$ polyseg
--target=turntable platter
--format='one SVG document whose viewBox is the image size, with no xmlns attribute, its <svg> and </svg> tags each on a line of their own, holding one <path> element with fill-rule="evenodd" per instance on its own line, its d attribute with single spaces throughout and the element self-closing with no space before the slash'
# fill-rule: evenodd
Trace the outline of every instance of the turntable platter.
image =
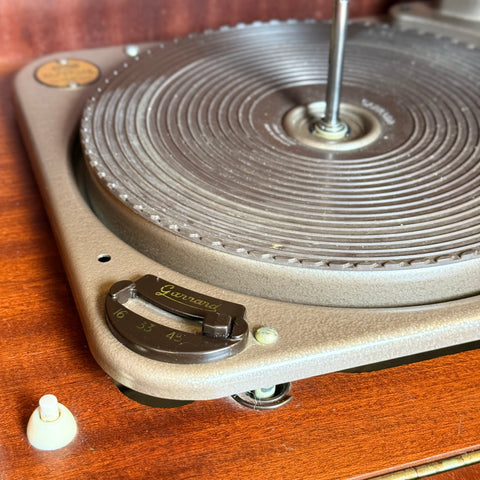
<svg viewBox="0 0 480 480">
<path fill-rule="evenodd" d="M 310 130 L 311 121 L 322 114 L 328 59 L 329 23 L 275 22 L 224 29 L 161 44 L 124 63 L 109 75 L 85 107 L 81 127 L 81 139 L 90 174 L 89 194 L 96 214 L 119 236 L 163 265 L 202 281 L 243 293 L 297 303 L 340 306 L 387 306 L 418 305 L 465 297 L 479 292 L 471 278 L 480 278 L 480 220 L 479 131 L 480 105 L 475 90 L 480 82 L 480 53 L 473 47 L 413 31 L 401 31 L 386 25 L 351 24 L 347 44 L 341 113 L 351 125 L 351 135 L 341 143 L 322 142 Z"/>
<path fill-rule="evenodd" d="M 14 81 L 17 113 L 93 356 L 115 381 L 133 390 L 156 397 L 180 400 L 217 398 L 313 376 L 478 341 L 480 257 L 478 146 L 480 108 L 475 91 L 480 79 L 479 50 L 451 40 L 377 24 L 349 24 L 340 118 L 350 129 L 348 136 L 333 139 L 321 131 L 327 75 L 329 23 L 290 21 L 227 28 L 161 44 L 109 47 L 46 55 L 23 68 Z M 45 70 L 61 83 L 38 75 Z"/>
</svg>

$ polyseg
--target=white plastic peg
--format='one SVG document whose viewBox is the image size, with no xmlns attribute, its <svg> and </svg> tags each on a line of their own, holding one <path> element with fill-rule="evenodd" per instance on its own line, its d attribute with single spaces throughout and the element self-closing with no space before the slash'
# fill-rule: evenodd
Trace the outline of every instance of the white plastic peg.
<svg viewBox="0 0 480 480">
<path fill-rule="evenodd" d="M 66 407 L 59 403 L 54 395 L 48 394 L 40 398 L 39 405 L 32 414 L 27 425 L 27 437 L 32 446 L 41 450 L 55 450 L 63 447 L 70 443 L 76 435 L 77 431 L 77 424 L 72 414 Z"/>
</svg>

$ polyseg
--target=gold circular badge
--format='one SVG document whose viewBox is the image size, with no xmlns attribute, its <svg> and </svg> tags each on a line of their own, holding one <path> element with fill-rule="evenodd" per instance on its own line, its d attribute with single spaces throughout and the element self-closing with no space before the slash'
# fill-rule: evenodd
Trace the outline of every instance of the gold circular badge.
<svg viewBox="0 0 480 480">
<path fill-rule="evenodd" d="M 87 85 L 93 83 L 100 76 L 100 69 L 95 65 L 87 61 L 75 59 L 59 59 L 61 60 L 51 61 L 44 64 L 37 69 L 35 73 L 35 78 L 40 82 L 48 86 L 60 88 L 75 88 Z"/>
</svg>

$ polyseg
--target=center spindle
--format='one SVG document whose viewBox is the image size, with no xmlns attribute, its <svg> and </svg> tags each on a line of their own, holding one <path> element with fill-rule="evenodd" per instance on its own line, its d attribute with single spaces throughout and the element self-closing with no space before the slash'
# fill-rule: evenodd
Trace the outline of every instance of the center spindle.
<svg viewBox="0 0 480 480">
<path fill-rule="evenodd" d="M 334 0 L 332 24 L 330 38 L 329 59 L 329 63 L 326 96 L 326 104 L 324 116 L 313 124 L 312 129 L 313 133 L 328 140 L 339 140 L 346 137 L 350 131 L 348 124 L 341 120 L 339 116 L 344 54 L 347 30 L 349 0 Z"/>
</svg>

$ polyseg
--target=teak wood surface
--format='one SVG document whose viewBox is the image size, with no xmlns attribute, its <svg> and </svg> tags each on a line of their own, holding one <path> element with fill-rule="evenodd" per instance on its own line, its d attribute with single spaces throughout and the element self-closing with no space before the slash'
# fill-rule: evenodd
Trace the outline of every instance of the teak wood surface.
<svg viewBox="0 0 480 480">
<path fill-rule="evenodd" d="M 297 18 L 325 18 L 331 14 L 331 1 L 210 0 L 206 1 L 144 0 L 68 0 L 0 0 L 0 173 L 0 261 L 1 281 L 0 304 L 0 479 L 199 479 L 276 479 L 327 480 L 362 479 L 441 459 L 480 448 L 480 352 L 475 350 L 371 373 L 336 373 L 297 382 L 292 387 L 293 401 L 279 410 L 264 412 L 248 410 L 229 399 L 198 402 L 177 409 L 157 409 L 141 405 L 124 396 L 91 358 L 59 255 L 14 117 L 11 96 L 12 77 L 17 69 L 35 57 L 52 51 L 165 39 L 226 24 L 259 20 Z M 25 435 L 26 423 L 40 396 L 51 392 L 74 413 L 80 430 L 73 443 L 60 451 L 42 452 L 30 447 Z M 351 1 L 351 16 L 383 13 L 392 1 Z M 435 476 L 437 480 L 480 479 L 480 467 L 473 466 Z"/>
</svg>

